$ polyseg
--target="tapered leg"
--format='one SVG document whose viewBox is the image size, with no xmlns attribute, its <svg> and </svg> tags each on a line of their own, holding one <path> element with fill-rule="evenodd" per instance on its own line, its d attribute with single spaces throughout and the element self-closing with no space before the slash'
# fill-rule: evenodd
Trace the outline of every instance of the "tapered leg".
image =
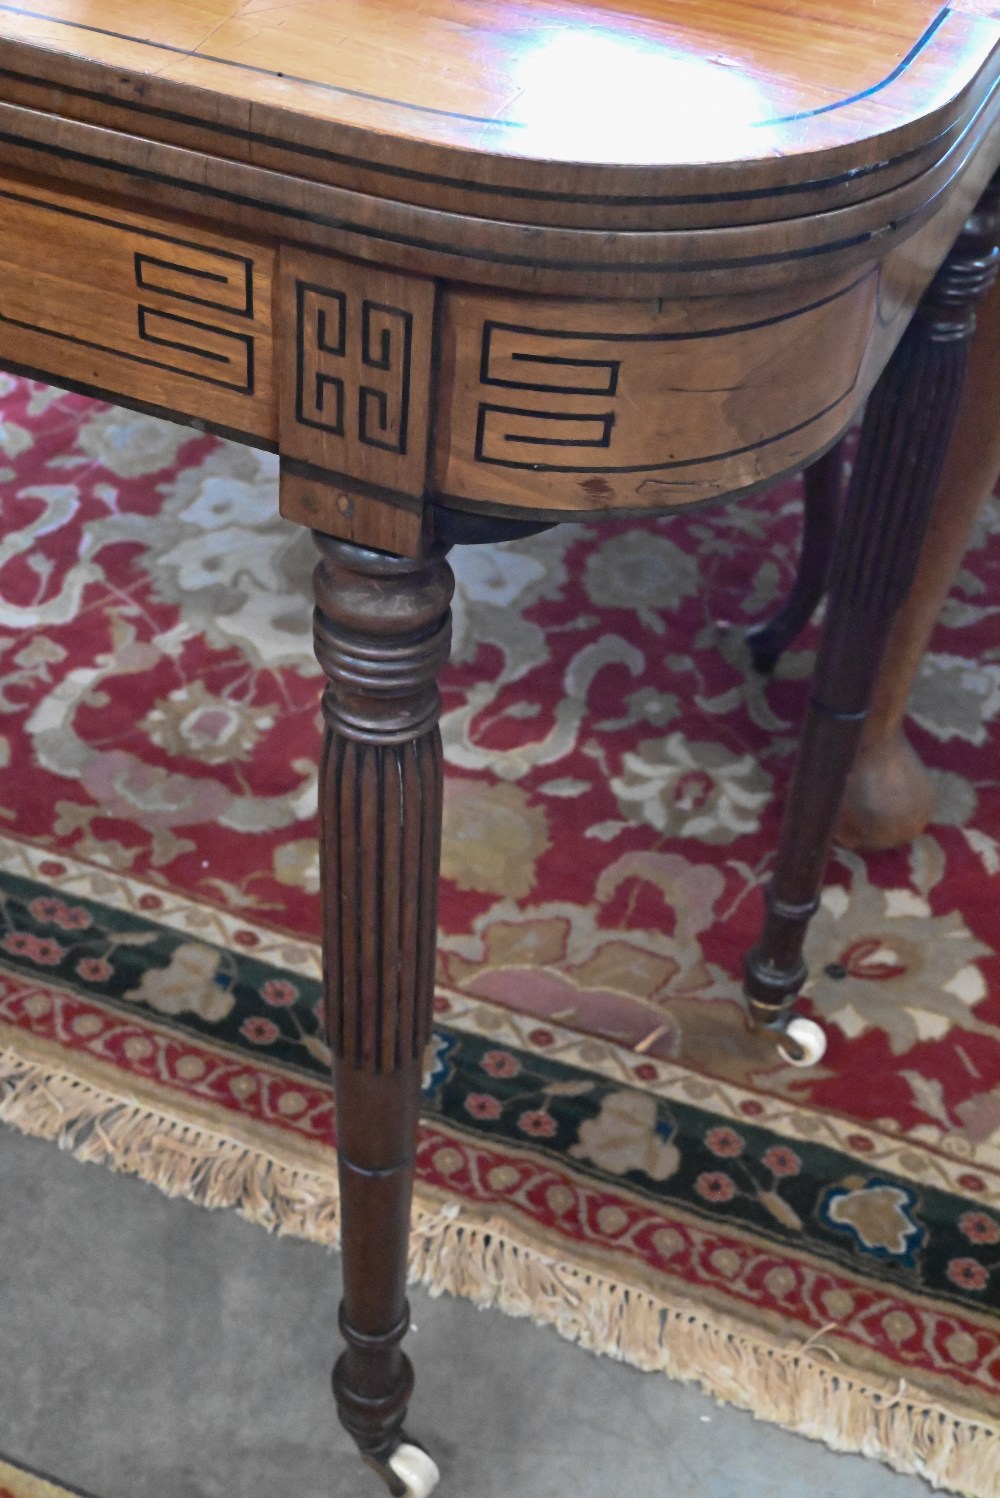
<svg viewBox="0 0 1000 1498">
<path fill-rule="evenodd" d="M 804 510 L 802 544 L 798 568 L 792 589 L 781 608 L 767 621 L 748 630 L 746 635 L 754 667 L 762 673 L 772 671 L 783 653 L 808 622 L 824 594 L 837 530 L 845 460 L 845 443 L 843 439 L 803 472 Z"/>
<path fill-rule="evenodd" d="M 429 1036 L 436 937 L 436 902 L 440 852 L 442 768 L 436 677 L 448 654 L 453 578 L 440 548 L 420 560 L 406 560 L 317 536 L 322 558 L 315 571 L 315 641 L 317 657 L 329 680 L 323 699 L 326 732 L 320 782 L 327 1022 L 334 1061 L 342 1219 L 344 1293 L 339 1320 L 346 1347 L 334 1369 L 333 1386 L 340 1420 L 394 1493 L 427 1492 L 428 1459 L 404 1441 L 402 1426 L 413 1385 L 412 1367 L 400 1345 L 410 1322 L 405 1292 L 408 1237 L 423 1053 Z M 401 1455 L 424 1471 L 412 1485 L 397 1473 Z"/>
<path fill-rule="evenodd" d="M 745 981 L 751 1016 L 759 1024 L 781 1025 L 806 975 L 802 952 L 806 927 L 816 908 L 834 825 L 891 624 L 909 588 L 958 405 L 976 304 L 996 278 L 997 248 L 972 219 L 933 282 L 870 400 L 832 561 L 829 606 L 805 729 L 784 815 L 775 870 L 768 892 L 764 931 L 746 960 Z"/>
</svg>

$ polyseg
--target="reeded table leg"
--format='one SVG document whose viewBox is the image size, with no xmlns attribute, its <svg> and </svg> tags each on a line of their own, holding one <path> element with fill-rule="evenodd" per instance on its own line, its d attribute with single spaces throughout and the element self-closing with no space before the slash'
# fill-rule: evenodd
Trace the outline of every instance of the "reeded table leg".
<svg viewBox="0 0 1000 1498">
<path fill-rule="evenodd" d="M 886 848 L 909 842 L 921 832 L 933 813 L 934 796 L 930 778 L 904 734 L 903 724 L 910 692 L 932 631 L 954 581 L 976 517 L 993 490 L 1000 468 L 1000 286 L 997 282 L 979 312 L 964 391 L 951 444 L 934 499 L 929 527 L 909 597 L 896 619 L 838 821 L 837 840 L 851 847 Z M 1000 176 L 980 203 L 983 233 L 1000 234 Z"/>
<path fill-rule="evenodd" d="M 971 220 L 933 283 L 870 399 L 832 563 L 829 609 L 814 679 L 813 693 L 784 817 L 763 932 L 746 959 L 745 982 L 751 1016 L 757 1024 L 781 1027 L 806 976 L 802 947 L 808 922 L 816 908 L 834 826 L 891 624 L 909 588 L 958 405 L 977 300 L 986 293 L 996 273 L 997 248 L 978 232 Z"/>
<path fill-rule="evenodd" d="M 772 671 L 783 653 L 808 622 L 824 594 L 837 530 L 845 460 L 845 440 L 841 440 L 803 472 L 804 508 L 802 545 L 798 568 L 791 592 L 777 613 L 767 621 L 748 630 L 746 636 L 754 666 L 761 673 Z"/>
<path fill-rule="evenodd" d="M 423 1053 L 429 1037 L 436 939 L 436 905 L 440 850 L 442 762 L 436 677 L 449 652 L 452 575 L 441 549 L 415 562 L 317 536 L 322 558 L 315 571 L 315 641 L 317 657 L 329 680 L 323 699 L 326 733 L 320 780 L 327 1022 L 334 1061 L 342 1219 L 344 1293 L 339 1322 L 347 1345 L 334 1370 L 333 1385 L 340 1420 L 394 1493 L 424 1498 L 438 1478 L 432 1461 L 404 1438 L 402 1426 L 413 1385 L 412 1367 L 400 1345 L 410 1322 L 405 1292 L 408 1239 Z"/>
<path fill-rule="evenodd" d="M 1000 291 L 995 287 L 979 314 L 958 418 L 932 506 L 929 526 L 909 596 L 895 620 L 837 822 L 836 841 L 850 847 L 876 849 L 895 847 L 913 840 L 924 828 L 933 813 L 933 791 L 929 777 L 905 736 L 903 725 L 909 694 L 931 633 L 950 590 L 976 516 L 993 489 L 1000 466 L 1000 419 L 997 415 L 996 385 L 1000 374 Z M 814 611 L 823 593 L 836 530 L 843 452 L 840 444 L 804 472 L 805 504 L 802 552 L 792 591 L 774 617 L 746 631 L 755 668 L 769 672 Z M 980 203 L 970 232 L 995 233 L 1000 222 L 1000 178 L 996 178 Z"/>
</svg>

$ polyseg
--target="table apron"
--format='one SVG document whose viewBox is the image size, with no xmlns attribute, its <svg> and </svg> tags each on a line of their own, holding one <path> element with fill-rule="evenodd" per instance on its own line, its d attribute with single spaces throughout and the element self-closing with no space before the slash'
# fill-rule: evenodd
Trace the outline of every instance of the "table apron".
<svg viewBox="0 0 1000 1498">
<path fill-rule="evenodd" d="M 0 364 L 281 451 L 281 510 L 288 518 L 345 539 L 414 555 L 421 543 L 421 513 L 427 501 L 523 519 L 654 513 L 766 485 L 809 462 L 848 426 L 888 358 L 929 280 L 973 205 L 991 164 L 983 158 L 946 195 L 918 232 L 879 258 L 764 291 L 616 301 L 509 293 L 438 280 L 94 197 L 12 173 L 0 178 Z"/>
</svg>

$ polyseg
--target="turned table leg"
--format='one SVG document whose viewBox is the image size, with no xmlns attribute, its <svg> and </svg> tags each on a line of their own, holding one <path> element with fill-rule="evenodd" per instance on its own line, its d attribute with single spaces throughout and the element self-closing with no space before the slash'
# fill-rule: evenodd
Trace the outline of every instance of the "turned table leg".
<svg viewBox="0 0 1000 1498">
<path fill-rule="evenodd" d="M 975 325 L 975 306 L 995 277 L 998 252 L 992 241 L 985 241 L 974 220 L 965 230 L 929 288 L 869 402 L 831 566 L 830 599 L 804 732 L 785 810 L 762 934 L 745 961 L 745 986 L 753 1022 L 781 1028 L 806 974 L 802 950 L 807 925 L 817 906 L 834 826 L 893 618 L 907 595 L 959 402 L 969 342 Z"/>
<path fill-rule="evenodd" d="M 804 508 L 801 554 L 792 590 L 778 612 L 765 622 L 748 629 L 746 636 L 755 670 L 771 672 L 783 653 L 808 622 L 825 592 L 838 523 L 845 462 L 845 438 L 841 440 L 803 472 Z"/>
<path fill-rule="evenodd" d="M 928 530 L 911 591 L 894 624 L 854 766 L 849 777 L 837 829 L 838 841 L 855 848 L 889 848 L 913 840 L 931 819 L 934 797 L 929 776 L 905 736 L 903 722 L 912 685 L 935 623 L 946 600 L 962 558 L 973 523 L 1000 475 L 1000 282 L 996 284 L 977 315 L 977 326 L 955 429 L 934 498 Z M 1000 177 L 982 201 L 977 217 L 982 234 L 1000 233 Z"/>
<path fill-rule="evenodd" d="M 419 560 L 403 559 L 318 536 L 322 557 L 315 571 L 315 646 L 328 682 L 323 701 L 326 732 L 320 779 L 326 1005 L 336 1093 L 344 1284 L 340 1323 L 346 1346 L 334 1369 L 333 1384 L 339 1417 L 365 1457 L 396 1494 L 429 1492 L 438 1477 L 432 1461 L 403 1436 L 403 1422 L 413 1386 L 413 1369 L 400 1344 L 410 1324 L 405 1288 L 416 1135 L 424 1048 L 429 1038 L 436 940 L 436 905 L 440 850 L 442 762 L 436 677 L 449 652 L 452 575 L 441 548 Z"/>
</svg>

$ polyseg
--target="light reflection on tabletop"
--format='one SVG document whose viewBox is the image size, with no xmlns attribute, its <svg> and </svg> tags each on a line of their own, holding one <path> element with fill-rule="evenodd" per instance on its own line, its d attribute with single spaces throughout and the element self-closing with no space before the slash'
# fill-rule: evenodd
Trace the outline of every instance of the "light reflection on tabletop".
<svg viewBox="0 0 1000 1498">
<path fill-rule="evenodd" d="M 681 140 L 688 160 L 713 159 L 732 139 L 767 119 L 768 95 L 736 65 L 632 39 L 594 27 L 584 30 L 565 28 L 536 35 L 520 57 L 514 74 L 522 88 L 510 111 L 526 128 L 521 146 L 533 155 L 565 158 L 578 151 L 587 157 L 652 162 L 662 158 L 664 139 Z M 766 151 L 771 132 L 766 125 L 755 131 L 757 153 Z M 649 149 L 646 156 L 636 153 L 644 141 Z"/>
<path fill-rule="evenodd" d="M 946 106 L 958 76 L 975 77 L 996 40 L 997 25 L 920 0 L 632 0 L 632 4 L 569 0 L 283 0 L 0 0 L 0 39 L 27 41 L 169 83 L 196 86 L 258 105 L 291 109 L 318 121 L 370 128 L 399 137 L 544 161 L 672 165 L 759 159 L 849 143 L 909 121 L 915 96 L 923 112 Z M 996 0 L 965 0 L 973 8 Z"/>
</svg>

